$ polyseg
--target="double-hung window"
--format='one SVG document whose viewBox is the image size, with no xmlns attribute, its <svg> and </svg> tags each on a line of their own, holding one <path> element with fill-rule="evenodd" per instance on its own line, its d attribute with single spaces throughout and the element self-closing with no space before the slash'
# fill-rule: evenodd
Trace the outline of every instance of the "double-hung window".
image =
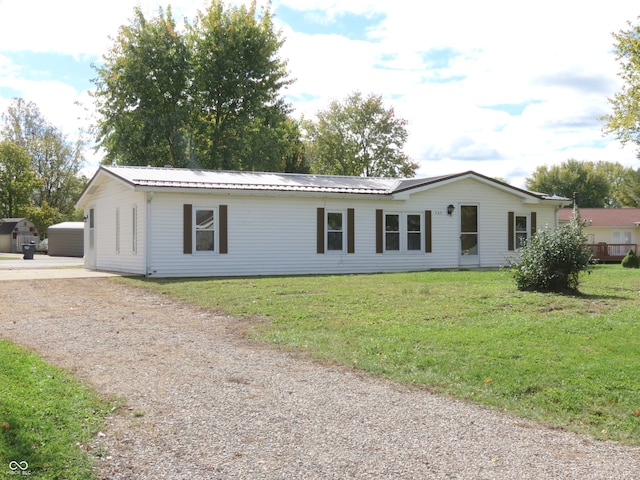
<svg viewBox="0 0 640 480">
<path fill-rule="evenodd" d="M 400 214 L 385 214 L 385 250 L 390 251 L 400 251 Z"/>
<path fill-rule="evenodd" d="M 228 210 L 227 205 L 207 206 L 199 206 L 188 204 L 183 204 L 183 254 L 207 253 L 228 254 Z"/>
<path fill-rule="evenodd" d="M 316 250 L 318 254 L 333 253 L 344 253 L 351 254 L 355 253 L 355 211 L 352 207 L 345 210 L 328 210 L 320 206 L 317 210 L 317 235 Z"/>
<path fill-rule="evenodd" d="M 326 222 L 327 228 L 327 251 L 344 251 L 344 219 L 345 215 L 341 212 L 334 212 L 328 211 Z"/>
<path fill-rule="evenodd" d="M 215 252 L 216 250 L 215 234 L 216 230 L 216 209 L 207 207 L 193 207 L 193 224 L 195 228 L 194 245 L 194 252 Z"/>
<path fill-rule="evenodd" d="M 516 215 L 515 218 L 515 232 L 516 248 L 521 248 L 525 246 L 527 241 L 528 235 L 527 220 L 527 216 L 520 216 Z"/>
<path fill-rule="evenodd" d="M 386 213 L 384 216 L 384 251 L 421 251 L 423 243 L 423 222 L 421 214 L 403 213 Z"/>
<path fill-rule="evenodd" d="M 406 216 L 407 234 L 407 250 L 414 251 L 418 251 L 422 249 L 422 215 L 418 214 L 409 214 Z"/>
</svg>

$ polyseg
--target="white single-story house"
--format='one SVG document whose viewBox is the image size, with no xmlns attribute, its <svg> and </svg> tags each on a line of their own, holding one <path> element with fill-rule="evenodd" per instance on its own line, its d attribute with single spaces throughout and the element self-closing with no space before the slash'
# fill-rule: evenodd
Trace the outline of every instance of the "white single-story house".
<svg viewBox="0 0 640 480">
<path fill-rule="evenodd" d="M 84 257 L 84 222 L 63 222 L 51 226 L 47 228 L 48 238 L 48 256 Z"/>
<path fill-rule="evenodd" d="M 158 277 L 187 277 L 309 274 L 336 274 L 417 271 L 435 269 L 499 267 L 516 255 L 518 246 L 540 228 L 557 226 L 557 209 L 571 202 L 567 199 L 523 190 L 471 171 L 429 178 L 394 179 L 275 173 L 217 171 L 167 168 L 101 166 L 78 199 L 77 206 L 85 211 L 85 264 L 86 268 Z"/>
<path fill-rule="evenodd" d="M 640 241 L 640 208 L 578 208 L 579 219 L 585 222 L 584 232 L 588 239 L 587 241 L 592 250 L 594 257 L 604 262 L 609 261 L 619 261 L 631 250 L 638 254 L 638 245 Z M 558 211 L 559 225 L 571 220 L 574 214 L 572 208 L 564 208 Z"/>
<path fill-rule="evenodd" d="M 37 245 L 40 241 L 40 237 L 37 231 L 35 224 L 31 221 L 25 218 L 2 218 L 0 221 L 0 252 L 5 253 L 23 253 L 22 246 L 33 242 Z"/>
</svg>

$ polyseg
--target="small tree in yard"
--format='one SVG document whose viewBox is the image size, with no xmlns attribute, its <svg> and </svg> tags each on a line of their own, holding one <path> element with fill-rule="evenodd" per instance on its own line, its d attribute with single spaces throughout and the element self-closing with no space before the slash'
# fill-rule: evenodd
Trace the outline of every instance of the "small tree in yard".
<svg viewBox="0 0 640 480">
<path fill-rule="evenodd" d="M 519 258 L 513 261 L 511 265 L 518 290 L 555 292 L 576 291 L 579 283 L 579 276 L 581 272 L 588 271 L 592 261 L 591 252 L 586 245 L 587 239 L 583 232 L 584 225 L 575 214 L 573 220 L 556 230 L 547 229 L 537 232 L 525 246 L 521 248 Z"/>
<path fill-rule="evenodd" d="M 623 259 L 621 263 L 622 267 L 627 268 L 640 268 L 640 259 L 635 253 L 633 250 L 629 250 L 627 254 Z"/>
</svg>

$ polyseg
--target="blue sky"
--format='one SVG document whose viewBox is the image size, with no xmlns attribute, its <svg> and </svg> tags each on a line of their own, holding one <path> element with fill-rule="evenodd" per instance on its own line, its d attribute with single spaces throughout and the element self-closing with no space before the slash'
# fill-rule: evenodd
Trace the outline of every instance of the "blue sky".
<svg viewBox="0 0 640 480">
<path fill-rule="evenodd" d="M 640 8 L 634 0 L 613 0 L 609 3 L 541 0 L 533 4 L 503 0 L 459 0 L 454 2 L 366 0 L 272 0 L 272 11 L 286 41 L 281 55 L 288 60 L 291 77 L 296 80 L 287 93 L 297 115 L 311 118 L 334 99 L 342 100 L 356 90 L 382 96 L 386 106 L 408 122 L 410 136 L 404 151 L 420 165 L 419 175 L 437 175 L 471 170 L 505 179 L 519 187 L 537 166 L 558 164 L 570 158 L 588 161 L 606 160 L 639 167 L 632 145 L 624 148 L 612 138 L 603 136 L 598 117 L 609 112 L 608 100 L 620 87 L 611 34 L 627 27 L 627 21 L 636 22 Z M 122 24 L 128 24 L 136 4 L 150 16 L 169 3 L 179 24 L 207 5 L 204 0 L 179 0 L 165 3 L 154 0 L 57 0 L 0 0 L 0 111 L 4 111 L 11 98 L 18 96 L 35 102 L 48 120 L 72 136 L 92 122 L 93 108 L 90 92 L 94 75 L 91 63 L 99 62 Z M 87 151 L 88 165 L 95 166 L 101 157 Z"/>
</svg>

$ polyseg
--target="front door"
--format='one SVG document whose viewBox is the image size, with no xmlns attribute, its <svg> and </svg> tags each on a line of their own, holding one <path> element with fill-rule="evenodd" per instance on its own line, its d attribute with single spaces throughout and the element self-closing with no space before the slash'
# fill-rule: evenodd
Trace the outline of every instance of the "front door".
<svg viewBox="0 0 640 480">
<path fill-rule="evenodd" d="M 479 265 L 479 246 L 478 223 L 478 205 L 461 205 L 460 212 L 460 266 L 475 266 Z"/>
</svg>

